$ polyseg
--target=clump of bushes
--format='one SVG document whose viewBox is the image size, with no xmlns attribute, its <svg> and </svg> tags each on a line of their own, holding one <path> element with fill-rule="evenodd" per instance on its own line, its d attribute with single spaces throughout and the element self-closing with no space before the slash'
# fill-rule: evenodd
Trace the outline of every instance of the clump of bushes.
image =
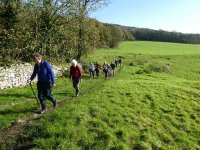
<svg viewBox="0 0 200 150">
<path fill-rule="evenodd" d="M 139 74 L 149 74 L 153 72 L 168 73 L 172 72 L 171 71 L 171 65 L 168 63 L 162 64 L 164 63 L 156 61 L 152 62 L 150 58 L 150 57 L 147 56 L 139 55 L 138 54 L 134 56 L 134 61 L 130 63 L 129 62 L 129 66 L 137 66 L 141 68 L 134 73 Z"/>
<path fill-rule="evenodd" d="M 144 74 L 149 74 L 153 72 L 166 73 L 170 73 L 171 71 L 171 65 L 169 64 L 164 64 L 164 65 L 159 63 L 153 62 L 151 63 L 143 68 L 142 68 L 137 71 L 136 70 L 136 74 L 142 74 L 146 73 Z"/>
<path fill-rule="evenodd" d="M 158 72 L 163 73 L 161 72 L 166 73 L 170 73 L 171 69 L 171 68 L 170 64 L 165 64 L 165 65 L 154 63 L 155 64 L 150 64 L 148 67 L 149 69 L 155 72 Z"/>
<path fill-rule="evenodd" d="M 137 66 L 137 63 L 129 63 L 129 66 Z"/>
<path fill-rule="evenodd" d="M 136 57 L 135 62 L 137 65 L 143 65 L 149 62 L 148 58 L 142 57 Z"/>
<path fill-rule="evenodd" d="M 134 62 L 130 63 L 129 66 L 139 66 L 144 65 L 149 62 L 149 58 L 145 57 L 141 55 L 135 55 Z"/>
</svg>

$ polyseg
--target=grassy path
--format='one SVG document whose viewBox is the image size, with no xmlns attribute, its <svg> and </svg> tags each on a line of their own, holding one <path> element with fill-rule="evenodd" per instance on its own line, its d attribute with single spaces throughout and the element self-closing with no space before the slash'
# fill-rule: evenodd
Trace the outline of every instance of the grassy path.
<svg viewBox="0 0 200 150">
<path fill-rule="evenodd" d="M 71 100 L 73 93 L 74 92 L 68 79 L 63 78 L 58 80 L 57 87 L 53 90 L 56 97 L 60 100 L 58 108 L 49 111 L 36 119 L 24 124 L 23 129 L 16 137 L 9 137 L 6 142 L 1 145 L 1 149 L 13 148 L 20 149 L 59 149 L 63 150 L 68 149 L 78 150 L 95 149 L 164 149 L 200 149 L 200 70 L 199 66 L 200 62 L 200 46 L 196 45 L 154 42 L 125 42 L 120 44 L 119 49 L 113 50 L 100 50 L 89 56 L 88 63 L 92 60 L 97 60 L 102 63 L 105 60 L 112 60 L 117 56 L 124 56 L 123 65 L 122 70 L 112 79 L 102 83 L 102 78 L 93 80 L 85 79 L 81 85 L 82 93 L 76 100 Z M 11 108 L 7 107 L 0 110 L 0 116 L 2 121 L 0 124 L 1 130 L 11 126 L 12 121 L 16 122 L 20 119 L 31 115 L 34 110 L 36 110 L 35 101 L 29 101 L 31 92 L 25 88 L 23 89 L 1 91 L 0 95 L 3 96 L 0 105 L 8 105 L 14 100 L 17 104 Z M 52 107 L 49 102 L 48 108 Z"/>
<path fill-rule="evenodd" d="M 15 122 L 11 122 L 11 125 L 8 127 L 0 131 L 0 145 L 3 145 L 10 139 L 15 138 L 13 139 L 17 139 L 20 134 L 24 131 L 24 129 L 32 123 L 40 119 L 43 115 L 44 114 L 40 114 L 39 111 L 33 111 L 33 112 L 29 114 L 22 118 L 20 118 L 16 121 Z M 102 86 L 107 80 L 101 79 L 100 78 L 102 78 L 102 75 L 101 75 L 99 79 L 95 80 L 94 79 L 92 83 L 86 85 L 85 88 L 81 89 L 80 96 L 84 95 L 86 93 L 90 92 L 92 88 L 94 90 Z M 77 97 L 69 96 L 66 98 L 61 99 L 63 100 L 58 100 L 57 105 L 57 107 L 61 107 L 62 105 L 79 99 Z M 16 102 L 18 103 L 13 103 L 10 105 L 4 105 L 1 107 L 1 111 L 8 108 L 11 109 L 16 106 L 19 105 L 25 105 L 29 104 L 31 100 L 27 100 L 29 101 Z M 14 141 L 12 141 L 9 146 L 7 145 L 6 147 L 10 149 L 16 148 L 16 143 L 11 143 Z M 26 146 L 21 146 L 21 148 L 26 149 L 30 147 L 29 145 L 24 145 Z M 53 111 L 55 109 L 52 107 L 50 107 L 47 112 L 49 111 Z M 121 70 L 121 66 L 119 69 L 119 67 L 116 69 L 116 73 L 120 71 Z M 83 82 L 89 82 L 87 79 Z M 108 80 L 113 77 L 111 76 Z M 80 84 L 85 84 L 83 83 L 82 83 Z M 0 147 L 1 149 L 1 146 Z"/>
</svg>

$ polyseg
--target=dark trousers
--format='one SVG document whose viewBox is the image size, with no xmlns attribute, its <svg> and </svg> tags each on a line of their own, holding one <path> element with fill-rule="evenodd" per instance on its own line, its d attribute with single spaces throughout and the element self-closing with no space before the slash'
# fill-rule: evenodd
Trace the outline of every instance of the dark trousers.
<svg viewBox="0 0 200 150">
<path fill-rule="evenodd" d="M 105 76 L 106 79 L 108 76 L 108 70 L 104 70 Z"/>
<path fill-rule="evenodd" d="M 99 69 L 95 69 L 96 75 L 98 78 L 99 76 L 99 71 L 100 73 Z"/>
<path fill-rule="evenodd" d="M 80 78 L 78 77 L 72 77 L 73 85 L 73 86 L 76 91 L 76 95 L 80 94 L 79 93 L 79 84 Z"/>
<path fill-rule="evenodd" d="M 94 78 L 94 70 L 90 69 L 89 70 L 90 78 Z"/>
<path fill-rule="evenodd" d="M 116 61 L 115 64 L 116 68 L 118 64 Z"/>
<path fill-rule="evenodd" d="M 39 98 L 42 109 L 42 110 L 46 109 L 46 102 L 45 104 L 46 99 L 48 99 L 53 103 L 57 102 L 55 101 L 57 100 L 53 97 L 52 92 L 52 88 L 51 83 L 42 82 L 38 82 L 37 84 L 38 94 L 38 98 Z"/>
</svg>

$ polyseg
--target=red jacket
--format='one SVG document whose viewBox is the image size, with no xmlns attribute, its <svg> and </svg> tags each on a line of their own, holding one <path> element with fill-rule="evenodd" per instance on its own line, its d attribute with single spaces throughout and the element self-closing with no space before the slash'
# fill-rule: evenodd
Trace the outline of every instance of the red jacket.
<svg viewBox="0 0 200 150">
<path fill-rule="evenodd" d="M 76 77 L 81 78 L 82 78 L 82 73 L 79 67 L 77 66 L 75 67 L 71 66 L 70 69 L 70 79 L 71 77 L 74 78 L 78 78 Z"/>
</svg>

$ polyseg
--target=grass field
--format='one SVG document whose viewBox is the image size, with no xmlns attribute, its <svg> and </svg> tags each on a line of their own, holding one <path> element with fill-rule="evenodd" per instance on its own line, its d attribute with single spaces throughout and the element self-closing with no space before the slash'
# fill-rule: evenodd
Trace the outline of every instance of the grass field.
<svg viewBox="0 0 200 150">
<path fill-rule="evenodd" d="M 113 77 L 105 82 L 102 74 L 99 79 L 89 80 L 86 76 L 81 84 L 82 94 L 76 99 L 70 101 L 66 101 L 63 105 L 58 107 L 54 110 L 49 111 L 39 119 L 26 126 L 21 134 L 15 138 L 9 140 L 0 146 L 1 149 L 6 149 L 11 145 L 17 141 L 16 148 L 25 147 L 32 149 L 92 149 L 192 149 L 200 149 L 200 66 L 200 45 L 182 44 L 154 42 L 122 42 L 118 49 L 97 50 L 84 61 L 88 62 L 93 61 L 103 62 L 104 61 L 111 62 L 117 56 L 124 56 L 123 65 L 120 71 Z M 36 103 L 31 93 L 29 86 L 21 88 L 4 90 L 0 90 L 0 121 L 1 119 L 0 128 L 3 129 L 8 127 L 14 122 L 23 117 L 30 115 L 36 108 Z M 59 78 L 57 81 L 57 86 L 54 90 L 54 94 L 60 102 L 61 101 L 70 98 L 74 91 L 68 78 Z M 47 106 L 50 107 L 50 101 Z"/>
</svg>

